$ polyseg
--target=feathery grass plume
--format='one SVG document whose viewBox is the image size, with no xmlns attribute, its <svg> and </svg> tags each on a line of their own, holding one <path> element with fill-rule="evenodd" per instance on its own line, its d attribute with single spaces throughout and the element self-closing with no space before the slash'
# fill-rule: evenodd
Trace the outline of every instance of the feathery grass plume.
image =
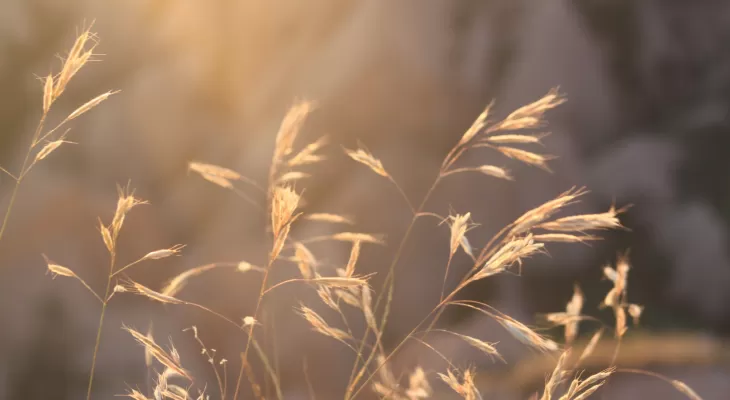
<svg viewBox="0 0 730 400">
<path fill-rule="evenodd" d="M 179 255 L 181 249 L 185 247 L 185 245 L 178 244 L 166 249 L 162 249 L 150 252 L 143 256 L 141 260 L 156 260 L 166 258 L 175 255 Z"/>
<path fill-rule="evenodd" d="M 527 231 L 546 220 L 563 208 L 574 203 L 577 198 L 587 193 L 586 189 L 580 188 L 578 189 L 573 188 L 563 193 L 556 198 L 548 201 L 539 206 L 528 211 L 518 218 L 512 223 L 512 227 L 508 236 L 513 236 Z"/>
<path fill-rule="evenodd" d="M 477 272 L 469 279 L 473 281 L 479 280 L 503 272 L 516 263 L 521 264 L 522 259 L 530 257 L 544 248 L 544 244 L 535 242 L 531 234 L 520 237 L 516 237 L 507 242 L 489 258 Z"/>
<path fill-rule="evenodd" d="M 511 113 L 506 118 L 489 129 L 488 132 L 489 133 L 501 130 L 511 130 L 532 129 L 540 127 L 543 123 L 543 117 L 545 113 L 563 103 L 566 100 L 559 94 L 557 89 L 551 89 L 548 93 L 538 100 L 532 103 L 519 108 Z"/>
<path fill-rule="evenodd" d="M 564 380 L 567 373 L 565 369 L 566 361 L 570 353 L 570 350 L 565 350 L 561 355 L 550 377 L 546 383 L 544 389 L 543 394 L 540 400 L 552 400 L 552 395 L 557 386 L 561 384 Z"/>
<path fill-rule="evenodd" d="M 307 214 L 302 218 L 313 221 L 317 221 L 335 223 L 345 224 L 350 225 L 354 224 L 351 218 L 335 214 L 327 213 L 313 213 Z"/>
<path fill-rule="evenodd" d="M 603 334 L 604 329 L 602 328 L 595 332 L 582 352 L 579 358 L 576 363 L 576 366 L 580 365 L 584 360 L 592 354 L 600 340 Z"/>
<path fill-rule="evenodd" d="M 70 121 L 76 118 L 92 109 L 98 105 L 112 95 L 117 93 L 120 91 L 110 91 L 99 95 L 85 103 L 78 108 L 69 115 L 66 119 Z"/>
<path fill-rule="evenodd" d="M 326 158 L 323 156 L 315 153 L 322 148 L 327 142 L 327 137 L 320 137 L 320 138 L 304 147 L 301 151 L 292 157 L 286 162 L 289 167 L 307 165 L 316 163 L 324 160 Z"/>
<path fill-rule="evenodd" d="M 678 380 L 671 380 L 670 383 L 680 392 L 685 395 L 692 400 L 702 400 L 702 398 L 691 388 L 683 382 Z"/>
<path fill-rule="evenodd" d="M 345 149 L 345 153 L 351 158 L 356 161 L 367 166 L 369 168 L 374 172 L 384 177 L 390 178 L 390 176 L 383 166 L 380 160 L 376 158 L 368 152 L 362 149 L 353 150 Z"/>
<path fill-rule="evenodd" d="M 300 242 L 295 242 L 295 255 L 294 257 L 297 262 L 298 269 L 303 278 L 307 279 L 311 279 L 314 275 L 314 266 L 316 266 L 317 262 L 314 256 L 309 249 Z"/>
<path fill-rule="evenodd" d="M 273 192 L 271 210 L 271 220 L 274 242 L 271 253 L 270 259 L 275 260 L 280 253 L 284 245 L 290 229 L 291 225 L 299 215 L 295 213 L 300 201 L 300 196 L 290 186 L 275 186 Z"/>
<path fill-rule="evenodd" d="M 187 303 L 172 296 L 157 292 L 138 283 L 131 280 L 127 282 L 126 287 L 127 291 L 133 293 L 144 296 L 156 301 L 167 304 L 185 304 Z"/>
<path fill-rule="evenodd" d="M 330 326 L 324 321 L 324 319 L 311 309 L 303 305 L 300 305 L 300 313 L 310 324 L 315 331 L 326 336 L 328 336 L 342 342 L 352 338 L 347 332 Z"/>
<path fill-rule="evenodd" d="M 332 235 L 330 239 L 338 241 L 357 242 L 378 244 L 382 245 L 385 244 L 383 235 L 375 235 L 363 233 L 343 232 Z"/>
<path fill-rule="evenodd" d="M 313 102 L 303 101 L 292 106 L 288 111 L 282 121 L 276 136 L 273 163 L 275 168 L 292 152 L 293 144 L 307 117 L 312 110 L 314 106 Z"/>
<path fill-rule="evenodd" d="M 152 339 L 133 329 L 125 326 L 122 328 L 132 335 L 138 342 L 144 346 L 156 360 L 166 367 L 183 377 L 191 381 L 193 380 L 187 371 L 181 366 L 179 357 L 173 347 L 169 354 Z"/>
<path fill-rule="evenodd" d="M 470 369 L 465 370 L 461 375 L 461 380 L 456 376 L 452 369 L 448 369 L 446 374 L 438 373 L 438 376 L 458 394 L 466 400 L 476 400 L 482 398 L 474 382 L 474 371 Z"/>
<path fill-rule="evenodd" d="M 416 400 L 429 398 L 432 395 L 433 391 L 430 385 L 423 369 L 418 365 L 409 377 L 409 386 L 406 392 L 406 395 L 409 400 Z"/>
<path fill-rule="evenodd" d="M 574 293 L 570 301 L 566 307 L 566 312 L 572 319 L 565 324 L 565 335 L 566 343 L 570 344 L 573 342 L 577 335 L 579 327 L 579 318 L 584 302 L 584 296 L 579 286 L 575 283 L 574 288 Z"/>
<path fill-rule="evenodd" d="M 354 241 L 352 246 L 351 251 L 348 262 L 345 268 L 345 277 L 352 277 L 355 271 L 355 267 L 360 254 L 361 242 L 356 240 Z"/>
<path fill-rule="evenodd" d="M 634 325 L 638 325 L 640 320 L 641 315 L 643 311 L 644 307 L 636 304 L 629 304 L 628 307 L 628 312 L 632 319 Z"/>
</svg>

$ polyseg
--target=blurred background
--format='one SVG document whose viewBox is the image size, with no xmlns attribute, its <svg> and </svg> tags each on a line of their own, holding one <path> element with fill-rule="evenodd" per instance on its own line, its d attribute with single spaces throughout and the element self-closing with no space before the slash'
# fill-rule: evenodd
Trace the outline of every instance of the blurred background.
<svg viewBox="0 0 730 400">
<path fill-rule="evenodd" d="M 496 164 L 513 170 L 514 183 L 478 176 L 456 177 L 439 188 L 426 208 L 442 215 L 470 212 L 480 226 L 468 237 L 476 248 L 523 212 L 577 185 L 592 191 L 572 212 L 601 212 L 612 204 L 633 206 L 622 218 L 629 230 L 610 234 L 598 244 L 550 246 L 550 255 L 527 262 L 521 277 L 505 276 L 471 288 L 464 296 L 488 302 L 527 324 L 535 323 L 535 313 L 562 311 L 579 281 L 588 299 L 584 311 L 611 323 L 611 314 L 596 307 L 610 287 L 600 271 L 621 252 L 631 249 L 630 301 L 646 306 L 636 338 L 634 367 L 650 369 L 687 382 L 709 400 L 730 392 L 726 336 L 730 329 L 730 256 L 728 252 L 730 212 L 730 1 L 516 0 L 333 0 L 99 1 L 0 0 L 0 166 L 17 172 L 42 110 L 42 76 L 56 72 L 77 34 L 90 23 L 98 34 L 100 61 L 87 64 L 54 107 L 50 117 L 59 121 L 91 97 L 108 90 L 122 91 L 70 125 L 69 144 L 47 158 L 24 181 L 0 249 L 0 399 L 78 399 L 85 394 L 99 311 L 98 303 L 73 280 L 49 277 L 41 253 L 70 268 L 101 292 L 106 278 L 109 259 L 96 227 L 113 216 L 118 184 L 131 186 L 148 204 L 131 211 L 120 240 L 120 262 L 129 262 L 153 250 L 186 243 L 183 255 L 133 269 L 131 277 L 158 290 L 166 280 L 194 266 L 220 261 L 265 264 L 269 244 L 266 215 L 237 196 L 188 173 L 188 162 L 197 160 L 231 168 L 265 185 L 276 131 L 284 114 L 297 100 L 310 99 L 318 105 L 305 125 L 297 146 L 328 136 L 327 162 L 309 170 L 313 177 L 296 185 L 304 191 L 305 211 L 340 213 L 354 217 L 357 231 L 386 234 L 385 247 L 364 247 L 358 270 L 379 273 L 372 280 L 377 291 L 412 215 L 389 183 L 346 157 L 340 149 L 364 145 L 379 158 L 413 203 L 421 199 L 437 174 L 442 159 L 485 106 L 494 100 L 493 121 L 557 88 L 569 100 L 547 116 L 550 125 L 543 152 L 555 155 L 550 173 L 484 151 L 468 155 L 472 165 Z M 94 395 L 102 399 L 148 383 L 142 350 L 121 327 L 122 322 L 144 331 L 153 319 L 158 343 L 170 336 L 183 355 L 183 363 L 205 379 L 211 372 L 186 327 L 197 325 L 206 344 L 230 361 L 231 380 L 235 378 L 243 337 L 204 313 L 125 295 L 112 301 L 103 334 Z M 301 301 L 314 307 L 319 300 L 307 287 L 290 287 L 264 302 L 276 325 L 263 340 L 277 351 L 286 398 L 308 398 L 301 362 L 307 358 L 311 381 L 321 399 L 340 397 L 354 357 L 311 331 L 292 310 Z M 431 221 L 419 222 L 398 266 L 392 315 L 383 342 L 391 349 L 438 303 L 448 246 L 448 231 Z M 444 327 L 499 342 L 508 364 L 481 359 L 453 336 L 430 335 L 428 341 L 459 365 L 476 364 L 487 375 L 506 376 L 535 356 L 488 320 L 468 313 L 446 313 Z M 237 319 L 253 313 L 261 275 L 221 270 L 200 276 L 180 295 Z M 650 393 L 658 398 L 683 398 L 662 381 L 618 376 L 603 391 L 602 398 L 633 398 Z M 692 334 L 700 356 L 663 361 L 652 334 Z M 443 371 L 448 365 L 423 346 L 407 346 L 394 361 L 397 369 L 423 365 L 429 372 Z M 544 381 L 539 371 L 534 380 L 501 380 L 515 384 L 486 398 L 525 398 Z M 312 250 L 329 265 L 343 265 L 349 254 L 348 246 L 322 243 Z M 301 222 L 291 233 L 304 238 L 330 233 L 337 228 Z M 0 200 L 4 211 L 14 181 L 0 175 Z M 277 280 L 297 276 L 296 266 L 282 265 L 273 272 Z M 454 276 L 470 267 L 465 256 L 454 261 Z"/>
</svg>

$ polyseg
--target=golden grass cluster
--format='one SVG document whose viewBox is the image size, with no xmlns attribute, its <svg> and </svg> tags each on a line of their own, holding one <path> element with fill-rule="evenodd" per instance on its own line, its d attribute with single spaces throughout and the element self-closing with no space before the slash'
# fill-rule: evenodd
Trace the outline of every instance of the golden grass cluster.
<svg viewBox="0 0 730 400">
<path fill-rule="evenodd" d="M 90 368 L 87 399 L 91 399 L 95 367 L 107 308 L 114 295 L 136 294 L 161 303 L 199 308 L 236 326 L 246 344 L 235 386 L 229 383 L 227 361 L 206 348 L 198 336 L 198 327 L 191 328 L 217 378 L 218 394 L 222 400 L 244 398 L 241 382 L 245 375 L 256 398 L 263 398 L 261 386 L 272 385 L 275 398 L 283 398 L 277 371 L 255 338 L 264 326 L 260 313 L 262 298 L 272 290 L 286 290 L 288 284 L 306 283 L 326 306 L 347 322 L 343 306 L 358 310 L 366 328 L 362 337 L 357 337 L 348 325 L 327 319 L 303 303 L 297 312 L 316 332 L 344 344 L 357 355 L 343 399 L 355 399 L 365 390 L 372 391 L 382 398 L 412 400 L 433 398 L 436 377 L 465 400 L 481 399 L 474 369 L 452 367 L 442 372 L 426 371 L 417 365 L 404 381 L 391 370 L 391 360 L 406 341 L 424 339 L 447 307 L 464 307 L 488 316 L 525 345 L 543 352 L 561 354 L 541 393 L 534 396 L 541 399 L 582 400 L 595 393 L 615 371 L 614 365 L 584 378 L 578 368 L 601 339 L 605 327 L 596 330 L 578 359 L 569 357 L 582 321 L 590 318 L 583 314 L 584 295 L 577 285 L 565 310 L 545 315 L 548 324 L 564 327 L 564 345 L 484 303 L 456 299 L 457 294 L 474 282 L 522 267 L 523 260 L 546 252 L 546 246 L 553 242 L 580 243 L 596 239 L 595 232 L 621 227 L 619 210 L 613 207 L 602 213 L 553 218 L 559 212 L 579 200 L 587 190 L 573 188 L 520 216 L 482 247 L 473 247 L 467 236 L 474 225 L 469 211 L 440 218 L 449 225 L 448 263 L 444 268 L 444 283 L 449 278 L 451 259 L 461 248 L 474 263 L 452 292 L 442 292 L 440 303 L 397 346 L 386 350 L 381 342 L 392 298 L 394 274 L 402 250 L 417 219 L 433 214 L 424 209 L 428 199 L 444 179 L 460 173 L 476 172 L 499 179 L 513 179 L 511 172 L 497 165 L 455 166 L 465 153 L 478 148 L 488 148 L 529 165 L 547 170 L 551 156 L 535 152 L 529 147 L 540 143 L 545 134 L 528 132 L 544 126 L 544 114 L 565 100 L 555 89 L 534 102 L 512 112 L 504 119 L 490 124 L 488 106 L 445 157 L 432 186 L 416 208 L 410 204 L 414 217 L 387 272 L 384 286 L 377 297 L 368 282 L 369 275 L 358 274 L 357 266 L 361 253 L 385 240 L 380 236 L 348 230 L 320 238 L 291 238 L 291 227 L 301 219 L 321 223 L 353 225 L 350 217 L 330 213 L 302 214 L 302 190 L 294 186 L 310 175 L 301 168 L 324 161 L 324 138 L 297 148 L 300 131 L 314 105 L 310 102 L 296 103 L 283 119 L 276 140 L 267 185 L 260 184 L 228 168 L 197 161 L 189 163 L 189 169 L 214 184 L 242 195 L 261 197 L 262 211 L 268 214 L 270 242 L 269 258 L 266 266 L 255 266 L 247 262 L 202 265 L 177 275 L 158 291 L 131 280 L 125 271 L 139 264 L 179 255 L 185 246 L 176 244 L 164 249 L 152 250 L 127 265 L 117 266 L 118 238 L 133 208 L 144 203 L 128 188 L 120 188 L 117 204 L 109 224 L 99 223 L 99 231 L 109 256 L 107 284 L 103 293 L 92 288 L 69 267 L 59 265 L 46 258 L 47 268 L 55 276 L 77 279 L 102 305 L 95 346 Z M 50 109 L 80 69 L 95 56 L 96 36 L 87 29 L 78 37 L 58 74 L 49 74 L 43 81 L 42 117 L 19 173 L 10 175 L 17 181 L 0 230 L 2 240 L 18 187 L 31 168 L 67 142 L 66 133 L 54 135 L 63 125 L 95 107 L 115 92 L 105 92 L 79 107 L 48 132 L 43 127 Z M 177 298 L 190 280 L 216 268 L 229 268 L 232 273 L 262 273 L 263 277 L 255 311 L 234 321 L 203 306 Z M 166 350 L 151 337 L 125 325 L 124 329 L 143 347 L 147 366 L 152 370 L 155 362 L 163 367 L 149 393 L 132 388 L 125 396 L 134 399 L 207 399 L 213 396 L 209 390 L 191 394 L 188 384 L 194 380 L 174 346 Z M 627 313 L 637 325 L 644 307 L 628 302 L 626 290 L 629 270 L 628 257 L 620 257 L 615 267 L 604 267 L 605 276 L 614 284 L 602 303 L 614 311 L 616 336 L 620 339 L 628 329 Z M 336 275 L 322 276 L 317 256 L 305 244 L 316 241 L 339 241 L 351 244 L 348 262 L 336 270 Z M 390 181 L 403 194 L 384 164 L 365 148 L 344 151 L 350 158 Z M 449 330 L 455 336 L 493 360 L 503 360 L 497 344 Z M 270 283 L 270 271 L 281 263 L 295 263 L 302 278 Z M 265 367 L 268 380 L 263 384 L 251 369 L 249 349 L 253 348 Z M 683 383 L 660 376 L 689 398 L 698 399 L 698 395 Z"/>
</svg>

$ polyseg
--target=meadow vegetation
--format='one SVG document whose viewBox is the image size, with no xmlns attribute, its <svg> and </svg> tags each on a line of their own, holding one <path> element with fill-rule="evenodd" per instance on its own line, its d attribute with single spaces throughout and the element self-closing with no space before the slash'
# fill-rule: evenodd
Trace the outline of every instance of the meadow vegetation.
<svg viewBox="0 0 730 400">
<path fill-rule="evenodd" d="M 612 207 L 601 213 L 555 217 L 587 194 L 584 188 L 571 188 L 550 201 L 525 212 L 486 243 L 471 243 L 468 232 L 477 225 L 468 209 L 442 216 L 425 208 L 430 197 L 443 181 L 457 174 L 482 174 L 492 179 L 513 180 L 511 172 L 497 165 L 462 165 L 462 155 L 476 149 L 486 149 L 549 172 L 551 157 L 536 150 L 544 134 L 533 133 L 545 125 L 544 114 L 564 102 L 564 97 L 554 89 L 541 98 L 510 113 L 506 118 L 492 122 L 488 105 L 445 157 L 430 189 L 420 201 L 412 202 L 376 155 L 363 147 L 343 150 L 354 161 L 390 182 L 413 212 L 411 222 L 402 238 L 388 238 L 399 242 L 397 251 L 386 271 L 385 285 L 376 293 L 369 283 L 370 275 L 358 272 L 359 255 L 384 238 L 348 229 L 316 240 L 344 241 L 351 246 L 349 261 L 330 275 L 318 268 L 318 257 L 307 246 L 307 238 L 292 237 L 290 230 L 301 219 L 349 227 L 355 223 L 346 216 L 327 213 L 306 214 L 300 210 L 305 192 L 302 187 L 308 165 L 326 162 L 326 138 L 305 144 L 299 143 L 298 134 L 315 104 L 305 101 L 294 104 L 280 124 L 266 184 L 253 181 L 235 170 L 191 159 L 188 170 L 243 199 L 259 198 L 268 219 L 269 256 L 266 265 L 253 265 L 249 263 L 204 265 L 171 277 L 166 286 L 153 289 L 131 279 L 127 271 L 161 259 L 182 255 L 185 244 L 150 251 L 131 263 L 120 265 L 117 260 L 118 238 L 123 233 L 125 221 L 137 206 L 148 204 L 128 186 L 119 187 L 117 203 L 111 220 L 100 220 L 97 228 L 110 258 L 105 288 L 93 288 L 70 267 L 52 262 L 53 254 L 43 255 L 52 276 L 77 280 L 101 306 L 93 357 L 90 361 L 87 399 L 91 399 L 103 324 L 124 324 L 104 319 L 110 301 L 124 301 L 124 296 L 134 295 L 174 306 L 198 308 L 232 325 L 245 345 L 237 369 L 228 369 L 229 359 L 237 361 L 239 355 L 217 354 L 203 343 L 198 334 L 205 326 L 189 328 L 217 380 L 209 385 L 198 381 L 186 368 L 175 346 L 161 346 L 151 331 L 145 333 L 128 326 L 122 326 L 143 348 L 145 366 L 156 374 L 153 385 L 145 390 L 135 388 L 122 395 L 135 399 L 218 399 L 265 398 L 265 392 L 276 398 L 283 398 L 281 379 L 259 337 L 262 327 L 260 311 L 270 291 L 286 291 L 290 285 L 307 285 L 341 319 L 332 321 L 318 314 L 311 305 L 301 304 L 289 317 L 306 319 L 313 330 L 350 349 L 357 357 L 342 397 L 349 400 L 371 393 L 381 398 L 414 400 L 440 397 L 437 387 L 447 387 L 466 400 L 481 399 L 476 370 L 452 364 L 446 371 L 427 371 L 417 366 L 406 376 L 397 376 L 390 368 L 391 360 L 406 341 L 423 341 L 447 308 L 466 308 L 493 318 L 516 339 L 539 352 L 554 354 L 555 363 L 541 393 L 535 393 L 533 399 L 581 400 L 590 397 L 618 373 L 654 375 L 691 399 L 701 398 L 684 383 L 649 371 L 619 368 L 612 363 L 594 374 L 583 374 L 582 365 L 605 335 L 617 337 L 614 360 L 620 351 L 621 339 L 632 324 L 638 324 L 644 307 L 631 302 L 626 289 L 631 268 L 627 254 L 618 258 L 615 265 L 603 267 L 604 277 L 613 283 L 601 306 L 612 310 L 615 323 L 611 328 L 583 312 L 584 296 L 578 284 L 565 308 L 544 316 L 547 327 L 562 327 L 563 337 L 558 341 L 484 303 L 457 297 L 466 286 L 499 274 L 520 274 L 523 260 L 546 254 L 552 242 L 580 244 L 600 239 L 601 231 L 623 228 L 619 219 L 623 209 Z M 450 259 L 443 267 L 444 282 L 438 305 L 396 346 L 386 349 L 381 340 L 387 325 L 400 255 L 417 220 L 425 217 L 440 220 L 438 229 L 448 229 L 450 240 L 443 247 Z M 82 66 L 95 59 L 96 36 L 87 28 L 78 36 L 58 73 L 41 78 L 43 92 L 41 117 L 19 171 L 1 170 L 15 181 L 0 229 L 0 239 L 11 232 L 12 210 L 19 187 L 36 165 L 70 142 L 66 126 L 117 92 L 107 91 L 89 100 L 49 129 L 48 113 Z M 218 267 L 231 269 L 232 273 L 253 271 L 264 275 L 254 313 L 235 320 L 179 296 L 189 281 Z M 459 251 L 468 255 L 474 264 L 453 291 L 445 289 L 453 258 Z M 499 345 L 453 331 L 447 331 L 497 363 L 502 361 Z M 301 277 L 277 282 L 269 280 L 269 271 L 288 263 L 297 267 Z M 345 307 L 357 310 L 366 328 L 363 335 L 356 335 L 343 311 Z M 595 326 L 586 345 L 574 348 L 581 324 Z M 264 365 L 266 381 L 260 382 L 249 361 L 254 356 Z"/>
</svg>

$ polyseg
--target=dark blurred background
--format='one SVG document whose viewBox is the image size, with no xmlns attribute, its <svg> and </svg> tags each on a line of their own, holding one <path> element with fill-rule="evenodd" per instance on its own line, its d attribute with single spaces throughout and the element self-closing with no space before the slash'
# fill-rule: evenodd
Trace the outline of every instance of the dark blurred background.
<svg viewBox="0 0 730 400">
<path fill-rule="evenodd" d="M 279 121 L 296 99 L 313 99 L 318 105 L 305 126 L 299 146 L 326 134 L 330 139 L 327 162 L 312 170 L 313 178 L 304 182 L 306 210 L 354 215 L 359 231 L 387 233 L 389 240 L 385 249 L 365 248 L 359 269 L 381 273 L 373 281 L 377 288 L 410 220 L 409 211 L 389 184 L 342 155 L 340 149 L 363 143 L 379 158 L 413 201 L 424 196 L 444 156 L 488 102 L 495 100 L 494 120 L 558 87 L 569 101 L 547 116 L 552 134 L 545 139 L 545 152 L 556 155 L 551 174 L 487 153 L 470 154 L 471 163 L 503 165 L 514 171 L 516 182 L 498 182 L 482 177 L 457 178 L 441 187 L 428 208 L 441 214 L 470 212 L 481 226 L 469 238 L 477 247 L 521 213 L 577 185 L 592 190 L 575 212 L 601 212 L 612 204 L 633 205 L 622 220 L 631 231 L 606 234 L 606 240 L 587 246 L 554 246 L 549 256 L 527 263 L 523 277 L 502 277 L 472 288 L 467 295 L 501 307 L 528 324 L 535 314 L 562 310 L 577 280 L 589 299 L 584 311 L 610 322 L 610 315 L 595 308 L 610 287 L 601 277 L 601 267 L 629 248 L 633 266 L 628 283 L 631 301 L 646 306 L 641 332 L 694 332 L 724 347 L 724 337 L 730 330 L 730 257 L 727 250 L 730 215 L 730 125 L 730 0 L 555 0 L 551 1 L 503 0 L 362 1 L 344 0 L 90 1 L 0 0 L 0 165 L 16 172 L 41 112 L 42 86 L 38 78 L 58 69 L 79 30 L 92 24 L 100 39 L 101 61 L 86 65 L 50 114 L 58 120 L 100 92 L 119 89 L 120 93 L 72 123 L 71 142 L 41 162 L 24 182 L 0 251 L 0 399 L 81 399 L 85 392 L 99 308 L 75 281 L 47 276 L 41 252 L 78 273 L 95 288 L 104 288 L 108 259 L 95 225 L 111 218 L 116 202 L 116 185 L 130 183 L 149 204 L 133 211 L 122 234 L 120 259 L 131 261 L 152 250 L 185 243 L 184 256 L 136 268 L 131 276 L 154 288 L 190 267 L 216 261 L 266 262 L 266 216 L 236 196 L 187 173 L 187 162 L 198 160 L 232 168 L 264 183 Z M 240 336 L 199 312 L 154 304 L 128 295 L 113 301 L 102 341 L 95 397 L 104 399 L 146 382 L 142 351 L 120 327 L 122 322 L 144 331 L 152 319 L 160 342 L 171 334 L 191 369 L 209 374 L 193 340 L 179 330 L 197 323 L 204 341 L 233 361 L 242 344 Z M 305 288 L 287 290 L 271 302 L 279 329 L 270 339 L 279 350 L 287 398 L 305 398 L 300 361 L 309 356 L 312 382 L 323 398 L 338 398 L 344 364 L 353 357 L 308 331 L 291 309 L 300 300 L 318 302 Z M 393 315 L 384 344 L 394 346 L 438 301 L 449 235 L 440 227 L 419 222 L 398 269 Z M 252 314 L 260 276 L 222 271 L 199 277 L 182 296 L 237 318 Z M 730 391 L 727 364 L 715 360 L 709 365 L 653 366 L 675 377 L 684 379 L 710 400 Z M 509 362 L 530 355 L 476 315 L 447 314 L 443 322 L 454 329 L 501 338 Z M 662 399 L 678 395 L 660 383 L 626 379 L 603 395 L 631 399 L 643 386 Z M 433 344 L 456 361 L 485 363 L 451 337 L 436 337 Z M 401 364 L 409 369 L 416 362 L 441 370 L 446 367 L 421 347 L 403 352 Z M 315 251 L 332 265 L 347 259 L 347 246 L 323 245 Z M 332 228 L 300 224 L 293 234 L 304 237 L 327 233 Z M 0 175 L 0 198 L 4 209 L 14 181 Z M 286 265 L 274 274 L 279 280 L 297 273 Z M 458 259 L 454 271 L 468 269 L 468 259 Z"/>
</svg>

